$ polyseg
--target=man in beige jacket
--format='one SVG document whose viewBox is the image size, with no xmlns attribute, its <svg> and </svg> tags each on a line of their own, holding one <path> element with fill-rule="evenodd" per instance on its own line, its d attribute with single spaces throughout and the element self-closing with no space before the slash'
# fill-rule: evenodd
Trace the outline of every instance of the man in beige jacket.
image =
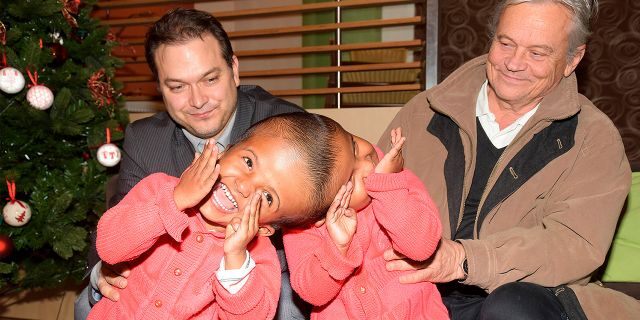
<svg viewBox="0 0 640 320">
<path fill-rule="evenodd" d="M 406 166 L 420 177 L 439 207 L 443 227 L 443 239 L 434 256 L 426 262 L 411 262 L 390 250 L 385 253 L 388 270 L 410 270 L 400 281 L 408 283 L 423 281 L 437 282 L 452 319 L 627 319 L 640 316 L 640 302 L 624 294 L 589 283 L 591 275 L 603 262 L 609 248 L 624 201 L 630 187 L 631 173 L 619 133 L 610 120 L 587 99 L 578 93 L 574 70 L 584 55 L 589 31 L 589 21 L 598 1 L 580 0 L 504 0 L 497 9 L 489 53 L 465 64 L 437 86 L 418 95 L 404 107 L 389 126 L 388 130 L 400 126 L 407 139 L 403 151 Z M 379 144 L 383 148 L 389 148 L 389 133 L 385 131 Z"/>
</svg>

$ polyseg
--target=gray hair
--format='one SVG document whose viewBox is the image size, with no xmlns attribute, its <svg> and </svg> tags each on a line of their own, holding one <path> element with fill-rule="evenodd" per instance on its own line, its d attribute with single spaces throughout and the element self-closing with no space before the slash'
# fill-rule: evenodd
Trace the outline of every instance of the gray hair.
<svg viewBox="0 0 640 320">
<path fill-rule="evenodd" d="M 572 12 L 573 27 L 569 34 L 568 53 L 567 58 L 570 59 L 575 55 L 578 47 L 585 44 L 591 33 L 590 24 L 592 17 L 596 16 L 598 5 L 598 0 L 502 0 L 497 6 L 491 21 L 490 32 L 490 39 L 494 39 L 497 27 L 499 23 L 502 14 L 508 6 L 524 3 L 554 3 L 562 5 Z"/>
</svg>

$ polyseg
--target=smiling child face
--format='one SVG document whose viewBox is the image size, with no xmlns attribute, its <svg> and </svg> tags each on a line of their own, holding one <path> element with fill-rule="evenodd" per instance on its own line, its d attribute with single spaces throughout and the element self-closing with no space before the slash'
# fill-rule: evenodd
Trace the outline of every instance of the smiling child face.
<svg viewBox="0 0 640 320">
<path fill-rule="evenodd" d="M 249 205 L 252 195 L 260 189 L 262 196 L 260 211 L 260 225 L 267 225 L 279 220 L 282 216 L 291 217 L 308 211 L 308 197 L 305 190 L 312 190 L 304 164 L 297 152 L 283 139 L 265 134 L 253 136 L 235 145 L 222 154 L 218 162 L 220 166 L 220 176 L 212 191 L 200 207 L 200 211 L 207 222 L 212 225 L 225 226 L 230 222 L 233 217 L 241 217 L 244 208 Z"/>
</svg>

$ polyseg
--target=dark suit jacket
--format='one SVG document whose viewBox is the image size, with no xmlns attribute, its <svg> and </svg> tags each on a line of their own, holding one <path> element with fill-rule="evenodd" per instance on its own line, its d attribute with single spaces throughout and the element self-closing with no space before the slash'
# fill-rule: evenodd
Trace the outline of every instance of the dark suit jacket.
<svg viewBox="0 0 640 320">
<path fill-rule="evenodd" d="M 167 112 L 160 112 L 151 117 L 141 119 L 130 124 L 126 129 L 119 174 L 117 192 L 109 201 L 109 207 L 114 206 L 143 178 L 153 173 L 160 172 L 179 177 L 192 161 L 195 153 L 193 146 Z M 246 130 L 254 123 L 273 115 L 295 112 L 304 112 L 304 110 L 294 104 L 273 96 L 260 87 L 252 85 L 242 85 L 238 87 L 236 116 L 234 125 L 231 132 L 230 143 L 235 143 Z M 95 236 L 92 236 L 92 246 L 89 253 L 88 266 L 90 271 L 99 260 L 95 247 Z"/>
</svg>

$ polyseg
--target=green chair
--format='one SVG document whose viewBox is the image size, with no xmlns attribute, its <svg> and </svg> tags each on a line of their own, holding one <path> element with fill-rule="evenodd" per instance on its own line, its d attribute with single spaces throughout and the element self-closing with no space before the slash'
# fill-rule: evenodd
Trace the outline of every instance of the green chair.
<svg viewBox="0 0 640 320">
<path fill-rule="evenodd" d="M 625 212 L 622 213 L 621 218 L 616 235 L 615 235 L 604 272 L 602 276 L 602 281 L 606 287 L 618 290 L 640 299 L 640 172 L 633 172 L 631 190 L 628 197 Z"/>
</svg>

